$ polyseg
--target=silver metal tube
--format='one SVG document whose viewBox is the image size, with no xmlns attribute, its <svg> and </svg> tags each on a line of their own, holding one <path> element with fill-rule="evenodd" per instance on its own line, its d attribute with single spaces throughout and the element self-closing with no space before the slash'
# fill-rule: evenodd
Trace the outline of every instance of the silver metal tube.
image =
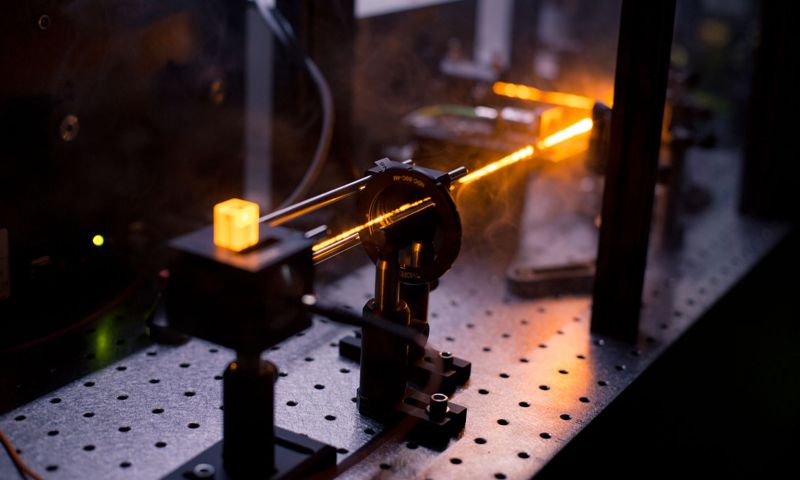
<svg viewBox="0 0 800 480">
<path fill-rule="evenodd" d="M 412 243 L 410 259 L 409 260 L 409 266 L 413 268 L 418 268 L 422 265 L 423 259 L 423 253 L 424 247 L 423 243 L 416 241 Z"/>
<path fill-rule="evenodd" d="M 358 233 L 355 233 L 347 237 L 318 251 L 314 252 L 313 257 L 313 261 L 315 265 L 319 264 L 355 247 L 360 244 L 360 238 Z"/>
<path fill-rule="evenodd" d="M 369 175 L 326 192 L 270 213 L 260 217 L 259 223 L 268 223 L 272 226 L 276 226 L 305 214 L 316 210 L 346 198 L 360 190 L 364 187 L 371 177 Z M 413 160 L 409 159 L 402 162 L 404 164 L 413 164 Z"/>
<path fill-rule="evenodd" d="M 371 177 L 367 176 L 329 191 L 281 209 L 275 211 L 263 216 L 259 219 L 259 223 L 267 222 L 274 227 L 302 215 L 336 202 L 349 196 L 361 189 L 368 181 Z"/>
<path fill-rule="evenodd" d="M 305 238 L 310 239 L 315 239 L 321 237 L 326 233 L 328 228 L 327 225 L 321 225 L 317 227 L 305 232 L 304 234 Z"/>
<path fill-rule="evenodd" d="M 461 166 L 449 172 L 447 172 L 451 182 L 454 182 L 463 177 L 467 175 L 468 171 L 465 167 Z"/>
<path fill-rule="evenodd" d="M 389 312 L 395 310 L 400 301 L 398 267 L 396 262 L 379 259 L 376 265 L 375 290 L 375 299 L 376 307 L 379 312 Z"/>
<path fill-rule="evenodd" d="M 360 241 L 359 233 L 355 233 L 347 237 L 324 248 L 314 252 L 313 257 L 314 264 L 319 264 L 359 245 Z M 435 205 L 432 201 L 428 201 L 420 205 L 407 211 L 396 215 L 390 219 L 392 224 L 402 221 L 407 218 Z"/>
</svg>

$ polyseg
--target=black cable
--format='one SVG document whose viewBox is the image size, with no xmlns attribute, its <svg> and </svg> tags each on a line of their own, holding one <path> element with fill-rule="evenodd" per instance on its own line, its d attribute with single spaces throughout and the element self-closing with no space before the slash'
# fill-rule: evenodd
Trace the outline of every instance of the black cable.
<svg viewBox="0 0 800 480">
<path fill-rule="evenodd" d="M 371 315 L 360 315 L 340 305 L 321 301 L 314 295 L 304 295 L 301 301 L 306 308 L 313 313 L 323 316 L 335 322 L 360 327 L 368 326 L 382 330 L 420 348 L 430 355 L 431 359 L 440 370 L 444 370 L 444 365 L 438 351 L 428 345 L 427 338 L 412 328 L 396 324 L 382 318 Z M 433 386 L 435 375 L 431 375 L 427 384 L 421 391 L 436 391 L 442 384 Z"/>
<path fill-rule="evenodd" d="M 295 203 L 308 194 L 311 188 L 321 173 L 328 157 L 334 125 L 334 107 L 332 93 L 323 75 L 316 65 L 304 51 L 297 41 L 293 31 L 287 20 L 277 10 L 267 6 L 265 0 L 252 0 L 256 7 L 267 24 L 281 44 L 290 52 L 296 52 L 298 60 L 302 60 L 303 64 L 308 71 L 318 90 L 322 109 L 322 123 L 320 137 L 311 162 L 302 179 L 293 192 L 282 202 L 278 208 L 282 208 Z"/>
<path fill-rule="evenodd" d="M 305 295 L 302 300 L 303 304 L 313 313 L 323 316 L 335 322 L 360 327 L 367 326 L 379 329 L 403 340 L 408 343 L 424 349 L 428 340 L 412 328 L 396 324 L 381 318 L 369 315 L 360 315 L 340 305 L 320 301 L 319 298 L 313 295 Z"/>
</svg>

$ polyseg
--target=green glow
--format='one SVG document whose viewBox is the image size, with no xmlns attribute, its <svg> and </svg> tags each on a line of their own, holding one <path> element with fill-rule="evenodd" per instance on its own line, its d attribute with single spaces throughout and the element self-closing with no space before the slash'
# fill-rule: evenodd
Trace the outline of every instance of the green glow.
<svg viewBox="0 0 800 480">
<path fill-rule="evenodd" d="M 95 247 L 100 247 L 104 245 L 105 241 L 104 237 L 98 234 L 93 236 L 92 241 L 93 245 L 97 246 Z"/>
<path fill-rule="evenodd" d="M 109 359 L 113 351 L 112 340 L 113 333 L 111 327 L 113 320 L 113 315 L 107 315 L 101 319 L 96 326 L 95 347 L 95 354 L 98 362 L 103 363 Z"/>
</svg>

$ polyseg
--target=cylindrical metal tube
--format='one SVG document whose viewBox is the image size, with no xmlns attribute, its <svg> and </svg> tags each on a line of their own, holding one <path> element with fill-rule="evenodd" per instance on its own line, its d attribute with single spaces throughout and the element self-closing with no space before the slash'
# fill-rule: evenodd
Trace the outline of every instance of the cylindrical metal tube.
<svg viewBox="0 0 800 480">
<path fill-rule="evenodd" d="M 449 410 L 449 397 L 442 393 L 435 393 L 430 396 L 430 400 L 427 409 L 428 414 L 430 419 L 435 422 L 441 422 L 446 416 Z"/>
<path fill-rule="evenodd" d="M 408 306 L 411 312 L 411 327 L 418 331 L 423 337 L 427 339 L 431 330 L 427 321 L 430 286 L 428 282 L 418 282 L 402 281 L 400 285 L 400 297 Z M 407 268 L 418 269 L 426 265 L 433 260 L 433 249 L 432 245 L 414 241 L 410 249 Z M 412 345 L 409 350 L 409 361 L 413 363 L 424 355 L 424 349 Z"/>
<path fill-rule="evenodd" d="M 445 372 L 453 368 L 454 357 L 452 353 L 447 351 L 443 351 L 438 353 L 442 364 L 442 370 Z"/>
<path fill-rule="evenodd" d="M 463 166 L 461 166 L 448 172 L 448 176 L 451 182 L 454 182 L 468 174 L 468 170 Z"/>
<path fill-rule="evenodd" d="M 376 307 L 379 312 L 390 312 L 396 309 L 400 300 L 399 275 L 397 262 L 392 260 L 380 259 L 376 265 L 375 292 L 375 301 Z"/>
<path fill-rule="evenodd" d="M 355 233 L 339 241 L 313 253 L 313 260 L 315 265 L 319 264 L 336 256 L 346 251 L 359 245 L 360 243 L 360 238 L 358 233 Z"/>
<path fill-rule="evenodd" d="M 360 189 L 368 182 L 371 177 L 367 176 L 318 195 L 263 216 L 259 219 L 259 223 L 267 222 L 274 227 L 305 214 L 336 202 L 345 198 L 356 192 Z"/>
<path fill-rule="evenodd" d="M 330 245 L 328 245 L 321 249 L 314 251 L 313 258 L 314 263 L 318 264 L 330 259 L 358 245 L 361 239 L 358 232 Z M 392 216 L 387 221 L 391 220 L 392 224 L 400 222 L 407 218 L 427 209 L 436 206 L 433 202 L 429 200 L 419 205 Z"/>
<path fill-rule="evenodd" d="M 407 378 L 408 345 L 406 341 L 383 329 L 365 324 L 362 328 L 362 341 L 360 379 L 358 391 L 358 408 L 362 414 L 377 418 L 392 415 L 396 404 L 402 400 L 405 393 Z M 410 312 L 405 304 L 400 304 L 393 311 L 382 312 L 377 309 L 375 301 L 369 301 L 363 309 L 364 316 L 377 316 L 400 326 L 408 327 L 410 320 Z"/>
<path fill-rule="evenodd" d="M 400 283 L 400 297 L 409 307 L 411 314 L 411 321 L 410 326 L 426 339 L 430 336 L 430 327 L 427 319 L 430 288 L 429 283 Z M 423 356 L 425 352 L 423 347 L 412 345 L 409 350 L 409 359 L 411 364 Z"/>
<path fill-rule="evenodd" d="M 274 465 L 274 384 L 278 372 L 276 366 L 270 362 L 263 361 L 258 354 L 245 356 L 241 355 L 227 367 L 223 379 L 223 403 L 225 408 L 223 412 L 223 460 L 227 471 L 233 475 L 246 477 L 262 473 L 264 477 L 271 476 Z"/>
<path fill-rule="evenodd" d="M 418 268 L 422 264 L 424 260 L 424 252 L 425 248 L 423 243 L 419 242 L 413 242 L 411 248 L 410 263 L 410 267 L 414 268 Z"/>
</svg>

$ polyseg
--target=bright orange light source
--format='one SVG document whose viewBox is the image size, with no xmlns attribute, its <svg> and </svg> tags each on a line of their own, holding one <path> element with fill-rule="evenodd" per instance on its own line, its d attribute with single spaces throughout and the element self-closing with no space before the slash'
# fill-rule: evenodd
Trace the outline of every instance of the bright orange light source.
<svg viewBox="0 0 800 480">
<path fill-rule="evenodd" d="M 578 95 L 551 91 L 545 91 L 529 86 L 496 81 L 493 85 L 493 92 L 498 95 L 513 98 L 529 101 L 535 101 L 549 104 L 569 107 L 589 110 L 593 108 L 595 101 L 591 98 Z"/>
<path fill-rule="evenodd" d="M 584 118 L 578 122 L 567 127 L 541 140 L 537 145 L 541 149 L 547 149 L 579 135 L 591 131 L 593 126 L 593 122 L 591 118 Z"/>
<path fill-rule="evenodd" d="M 238 252 L 258 243 L 259 239 L 259 205 L 242 199 L 233 198 L 214 205 L 214 245 Z"/>
</svg>

